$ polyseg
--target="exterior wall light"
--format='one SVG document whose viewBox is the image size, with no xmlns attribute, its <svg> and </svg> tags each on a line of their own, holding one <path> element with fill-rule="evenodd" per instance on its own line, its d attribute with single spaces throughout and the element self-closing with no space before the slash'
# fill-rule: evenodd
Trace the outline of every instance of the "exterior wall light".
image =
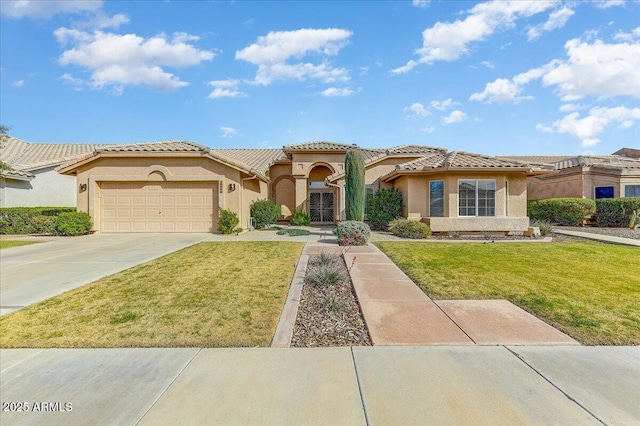
<svg viewBox="0 0 640 426">
<path fill-rule="evenodd" d="M 230 192 L 235 191 L 236 187 L 235 183 L 231 183 L 228 185 L 229 191 Z"/>
<path fill-rule="evenodd" d="M 80 191 L 85 191 L 87 188 L 87 184 L 85 183 L 81 183 L 79 187 Z"/>
</svg>

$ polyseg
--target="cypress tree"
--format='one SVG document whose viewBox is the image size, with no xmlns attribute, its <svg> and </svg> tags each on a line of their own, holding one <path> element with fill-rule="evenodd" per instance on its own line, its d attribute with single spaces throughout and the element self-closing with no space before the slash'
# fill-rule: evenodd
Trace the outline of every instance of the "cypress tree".
<svg viewBox="0 0 640 426">
<path fill-rule="evenodd" d="M 347 151 L 345 162 L 345 179 L 346 183 L 345 187 L 346 203 L 345 207 L 346 213 L 346 220 L 363 221 L 365 208 L 365 176 L 364 157 L 360 151 L 355 149 Z"/>
</svg>

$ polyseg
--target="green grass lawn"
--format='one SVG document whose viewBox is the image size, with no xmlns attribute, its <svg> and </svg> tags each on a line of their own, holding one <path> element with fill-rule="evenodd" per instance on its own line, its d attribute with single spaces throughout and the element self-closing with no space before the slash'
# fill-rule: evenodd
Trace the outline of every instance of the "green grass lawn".
<svg viewBox="0 0 640 426">
<path fill-rule="evenodd" d="M 35 241 L 13 240 L 6 240 L 0 239 L 0 249 L 4 249 L 22 246 L 39 243 L 37 242 L 39 241 Z"/>
<path fill-rule="evenodd" d="M 381 242 L 377 244 L 397 265 L 433 299 L 506 299 L 535 315 L 584 344 L 593 345 L 640 345 L 640 249 L 633 247 L 612 245 L 596 242 L 569 241 L 561 243 L 547 243 L 469 244 Z"/>
<path fill-rule="evenodd" d="M 240 347 L 269 345 L 274 333 L 298 259 L 304 244 L 295 242 L 212 242 L 201 243 L 108 277 L 14 313 L 0 319 L 0 347 Z"/>
</svg>

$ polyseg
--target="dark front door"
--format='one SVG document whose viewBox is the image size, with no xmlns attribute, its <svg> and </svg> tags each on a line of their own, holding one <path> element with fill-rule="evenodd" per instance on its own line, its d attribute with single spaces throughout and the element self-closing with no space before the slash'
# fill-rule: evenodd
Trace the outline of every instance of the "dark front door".
<svg viewBox="0 0 640 426">
<path fill-rule="evenodd" d="M 309 193 L 309 204 L 311 221 L 317 223 L 330 222 L 334 222 L 334 196 L 333 192 L 326 192 L 314 191 Z"/>
</svg>

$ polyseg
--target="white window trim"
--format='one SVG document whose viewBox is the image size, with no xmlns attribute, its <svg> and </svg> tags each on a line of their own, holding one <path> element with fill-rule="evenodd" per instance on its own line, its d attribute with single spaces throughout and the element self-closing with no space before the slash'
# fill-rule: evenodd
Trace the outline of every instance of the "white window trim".
<svg viewBox="0 0 640 426">
<path fill-rule="evenodd" d="M 496 205 L 497 199 L 497 183 L 496 179 L 458 179 L 457 183 L 458 203 L 458 217 L 497 217 Z M 481 216 L 478 214 L 479 210 L 478 203 L 478 182 L 494 182 L 494 214 L 490 216 Z M 460 209 L 460 181 L 476 181 L 475 190 L 475 215 L 459 215 Z"/>
</svg>

